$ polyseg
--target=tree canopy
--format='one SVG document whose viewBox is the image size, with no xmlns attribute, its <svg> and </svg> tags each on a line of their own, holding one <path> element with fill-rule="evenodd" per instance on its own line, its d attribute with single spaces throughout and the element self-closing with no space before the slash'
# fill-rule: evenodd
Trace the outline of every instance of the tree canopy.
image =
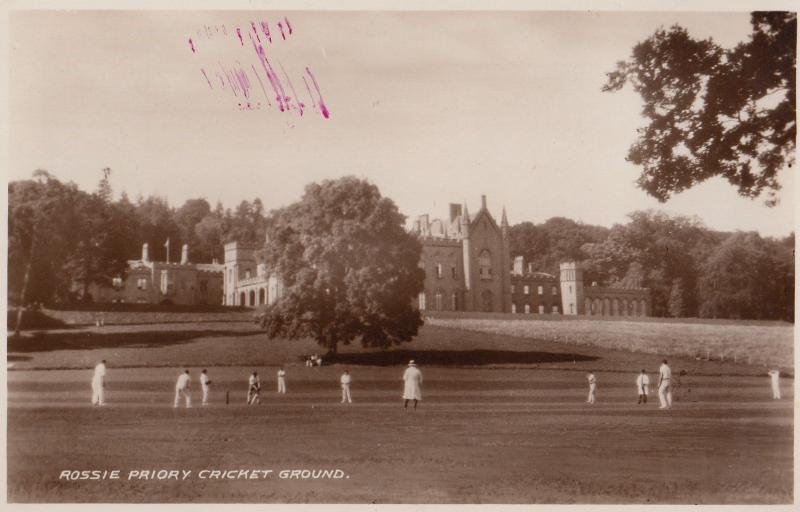
<svg viewBox="0 0 800 512">
<path fill-rule="evenodd" d="M 608 74 L 604 91 L 617 91 L 628 82 L 644 101 L 643 116 L 649 120 L 649 125 L 639 130 L 637 139 L 630 148 L 627 159 L 643 168 L 637 184 L 649 194 L 663 202 L 671 196 L 715 176 L 723 177 L 738 189 L 740 195 L 753 199 L 766 192 L 768 205 L 774 205 L 780 185 L 777 176 L 780 169 L 793 166 L 796 132 L 795 112 L 796 78 L 796 12 L 753 12 L 751 16 L 752 32 L 748 40 L 730 49 L 722 48 L 711 39 L 699 40 L 690 36 L 686 29 L 676 25 L 667 30 L 659 29 L 646 40 L 636 45 L 629 60 L 618 62 L 616 70 Z"/>
<path fill-rule="evenodd" d="M 581 235 L 567 231 L 562 241 L 559 232 L 548 233 L 548 226 L 569 226 L 564 218 L 555 218 L 541 224 L 523 223 L 513 226 L 510 231 L 512 256 L 524 255 L 535 271 L 544 271 L 558 275 L 557 263 L 571 259 L 580 262 L 585 267 L 584 279 L 589 282 L 596 281 L 607 286 L 650 288 L 653 316 L 773 319 L 793 320 L 794 305 L 794 236 L 777 239 L 762 237 L 756 233 L 732 233 L 709 230 L 698 218 L 673 215 L 649 210 L 630 213 L 628 223 L 615 225 L 610 229 L 576 223 L 572 225 Z M 577 251 L 574 245 L 581 239 L 585 240 Z M 571 250 L 564 251 L 565 242 Z"/>
<path fill-rule="evenodd" d="M 338 345 L 358 340 L 365 346 L 386 347 L 411 340 L 422 323 L 419 313 L 413 306 L 414 300 L 423 289 L 424 272 L 418 267 L 422 249 L 416 238 L 404 229 L 405 218 L 390 199 L 382 197 L 376 186 L 352 176 L 308 185 L 300 201 L 272 213 L 267 223 L 266 265 L 282 279 L 283 291 L 281 298 L 264 312 L 261 322 L 269 337 L 311 337 L 331 352 L 336 352 Z"/>
<path fill-rule="evenodd" d="M 14 303 L 57 302 L 92 299 L 89 289 L 91 285 L 110 286 L 114 277 L 124 277 L 128 260 L 140 259 L 142 243 L 149 243 L 151 260 L 166 261 L 165 241 L 170 238 L 171 246 L 170 262 L 179 260 L 181 244 L 190 244 L 190 262 L 210 262 L 214 259 L 222 260 L 224 243 L 233 240 L 255 243 L 263 240 L 265 229 L 264 208 L 260 200 L 242 201 L 234 211 L 217 204 L 213 211 L 205 198 L 188 199 L 180 208 L 173 208 L 164 197 L 140 197 L 133 203 L 124 192 L 114 201 L 110 169 L 104 169 L 96 191 L 90 193 L 81 190 L 73 183 L 60 181 L 46 170 L 35 171 L 33 179 L 10 182 L 8 186 L 9 200 L 9 233 L 8 296 Z M 26 274 L 28 286 L 23 294 Z"/>
</svg>

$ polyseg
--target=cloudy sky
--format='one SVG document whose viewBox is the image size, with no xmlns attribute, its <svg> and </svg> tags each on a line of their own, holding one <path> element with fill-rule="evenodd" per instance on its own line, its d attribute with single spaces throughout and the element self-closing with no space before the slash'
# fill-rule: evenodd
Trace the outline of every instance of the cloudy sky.
<svg viewBox="0 0 800 512">
<path fill-rule="evenodd" d="M 474 212 L 483 193 L 496 215 L 505 204 L 511 224 L 563 216 L 605 226 L 624 221 L 630 211 L 651 208 L 700 217 L 709 227 L 726 230 L 757 230 L 766 235 L 783 236 L 793 230 L 794 206 L 792 173 L 782 173 L 781 204 L 774 208 L 736 196 L 733 186 L 714 180 L 661 204 L 634 186 L 639 170 L 624 160 L 637 128 L 642 125 L 640 98 L 630 91 L 602 93 L 606 73 L 658 27 L 680 23 L 696 37 L 712 37 L 725 47 L 746 39 L 751 27 L 745 13 L 452 12 L 219 12 L 118 11 L 12 12 L 10 19 L 10 179 L 25 179 L 39 167 L 89 190 L 94 188 L 104 167 L 112 167 L 112 183 L 117 193 L 163 195 L 176 207 L 188 198 L 201 197 L 231 207 L 243 199 L 261 198 L 268 210 L 296 200 L 307 182 L 349 174 L 369 178 L 409 216 L 427 213 L 445 217 L 447 203 L 466 201 Z M 291 98 L 284 106 L 275 99 L 273 84 Z"/>
</svg>

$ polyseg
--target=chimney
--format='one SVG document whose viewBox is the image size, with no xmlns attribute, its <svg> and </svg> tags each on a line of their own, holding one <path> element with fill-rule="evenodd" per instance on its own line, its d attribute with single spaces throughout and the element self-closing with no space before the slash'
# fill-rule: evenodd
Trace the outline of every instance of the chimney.
<svg viewBox="0 0 800 512">
<path fill-rule="evenodd" d="M 487 195 L 482 195 L 481 197 L 482 205 L 482 209 L 486 210 L 487 209 L 486 196 Z"/>
<path fill-rule="evenodd" d="M 450 223 L 453 223 L 456 219 L 460 217 L 462 213 L 462 205 L 454 203 L 450 203 L 449 208 L 449 213 Z"/>
<path fill-rule="evenodd" d="M 148 243 L 144 243 L 142 247 L 142 256 L 141 258 L 143 262 L 148 262 L 149 260 L 149 247 Z"/>
<path fill-rule="evenodd" d="M 523 275 L 524 271 L 524 256 L 515 256 L 513 263 L 513 275 Z"/>
<path fill-rule="evenodd" d="M 188 264 L 189 260 L 188 257 L 188 251 L 189 249 L 188 244 L 183 244 L 182 249 L 181 261 L 179 262 L 182 264 Z"/>
<path fill-rule="evenodd" d="M 420 223 L 421 227 L 421 234 L 424 236 L 429 236 L 430 233 L 429 216 L 428 214 L 424 214 L 419 216 Z"/>
</svg>

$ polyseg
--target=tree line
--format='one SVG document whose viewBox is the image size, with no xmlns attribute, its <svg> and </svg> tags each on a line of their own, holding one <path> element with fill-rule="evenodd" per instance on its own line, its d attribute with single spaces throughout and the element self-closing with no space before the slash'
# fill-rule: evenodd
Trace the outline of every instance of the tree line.
<svg viewBox="0 0 800 512">
<path fill-rule="evenodd" d="M 696 217 L 673 216 L 657 211 L 638 211 L 630 214 L 628 222 L 607 228 L 579 223 L 562 217 L 552 218 L 541 224 L 523 222 L 512 227 L 510 245 L 512 255 L 522 255 L 534 270 L 558 275 L 559 262 L 571 260 L 581 262 L 585 269 L 585 280 L 609 286 L 634 287 L 648 287 L 651 292 L 653 316 L 794 320 L 794 233 L 782 238 L 761 237 L 757 232 L 722 232 L 709 229 Z"/>
<path fill-rule="evenodd" d="M 262 242 L 266 228 L 266 214 L 261 200 L 243 201 L 234 209 L 226 208 L 219 202 L 213 207 L 203 198 L 190 199 L 178 208 L 170 206 L 166 198 L 155 196 L 139 197 L 133 202 L 124 191 L 115 201 L 110 183 L 110 169 L 104 169 L 96 190 L 90 192 L 82 191 L 72 182 L 62 182 L 44 170 L 35 171 L 32 179 L 10 182 L 8 186 L 9 201 L 8 294 L 10 303 L 40 303 L 91 300 L 90 285 L 110 286 L 113 278 L 124 274 L 128 266 L 127 261 L 141 258 L 142 243 L 148 243 L 150 260 L 165 261 L 167 257 L 166 241 L 169 240 L 170 261 L 180 261 L 182 244 L 189 244 L 189 257 L 191 262 L 223 261 L 223 244 L 233 240 L 254 244 Z"/>
<path fill-rule="evenodd" d="M 166 240 L 170 239 L 171 261 L 178 261 L 182 243 L 190 244 L 190 262 L 223 261 L 223 244 L 233 240 L 260 245 L 269 230 L 276 241 L 285 234 L 286 208 L 267 215 L 260 200 L 243 201 L 234 209 L 227 209 L 219 202 L 212 208 L 205 198 L 190 199 L 178 208 L 171 207 L 165 198 L 153 196 L 132 201 L 124 193 L 114 201 L 107 168 L 93 193 L 82 191 L 73 183 L 63 183 L 45 171 L 37 171 L 31 179 L 9 183 L 9 302 L 16 305 L 23 296 L 25 303 L 90 300 L 90 284 L 110 286 L 114 277 L 125 274 L 128 260 L 141 258 L 141 244 L 149 243 L 151 260 L 166 261 Z M 763 237 L 754 232 L 721 232 L 706 228 L 699 219 L 653 211 L 640 211 L 630 214 L 628 222 L 608 228 L 580 223 L 564 217 L 554 217 L 541 224 L 524 222 L 511 227 L 511 254 L 523 256 L 532 269 L 557 275 L 560 262 L 572 260 L 584 264 L 586 281 L 612 286 L 648 287 L 651 291 L 653 316 L 794 320 L 794 234 L 783 238 Z M 370 185 L 356 183 L 352 187 L 372 190 Z"/>
</svg>

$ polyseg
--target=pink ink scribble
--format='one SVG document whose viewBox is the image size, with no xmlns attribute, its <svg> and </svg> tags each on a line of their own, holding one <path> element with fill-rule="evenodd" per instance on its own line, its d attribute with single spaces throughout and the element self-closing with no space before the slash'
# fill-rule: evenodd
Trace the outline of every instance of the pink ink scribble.
<svg viewBox="0 0 800 512">
<path fill-rule="evenodd" d="M 271 106 L 271 103 L 269 99 L 269 96 L 261 79 L 254 65 L 251 64 L 251 65 L 253 72 L 257 79 L 260 85 L 266 99 L 269 106 Z"/>
<path fill-rule="evenodd" d="M 280 81 L 267 58 L 262 45 L 255 45 L 254 42 L 256 52 L 272 88 L 275 93 L 279 108 L 281 112 L 288 110 L 287 99 L 282 85 Z"/>
<path fill-rule="evenodd" d="M 284 67 L 281 45 L 274 46 L 275 54 L 267 55 L 267 43 L 273 44 L 268 20 L 249 20 L 238 26 L 232 26 L 231 36 L 234 30 L 243 50 L 233 50 L 245 53 L 245 57 L 240 60 L 225 57 L 207 62 L 200 70 L 209 88 L 223 91 L 228 88 L 235 99 L 233 106 L 241 111 L 252 111 L 264 109 L 268 106 L 284 113 L 296 111 L 299 117 L 305 117 L 306 111 L 318 113 L 325 119 L 330 119 L 331 113 L 324 100 L 320 85 L 310 67 L 298 63 L 295 69 Z M 205 24 L 187 39 L 193 54 L 198 53 L 195 42 L 201 39 L 219 39 L 222 34 L 228 35 L 227 26 Z M 284 16 L 280 21 L 273 22 L 283 41 L 288 41 L 294 29 L 288 17 Z M 296 88 L 294 84 L 299 77 L 305 87 Z M 256 92 L 255 81 L 257 81 L 264 98 Z M 244 45 L 245 33 L 252 45 Z M 205 57 L 206 47 L 203 53 L 194 58 Z M 294 123 L 290 122 L 287 126 L 294 128 Z M 260 67 L 254 64 L 256 60 L 261 63 Z M 229 97 L 224 91 L 219 94 Z M 249 53 L 251 46 L 254 54 Z M 276 104 L 271 103 L 274 97 Z"/>
<path fill-rule="evenodd" d="M 324 118 L 329 119 L 329 112 L 326 106 L 323 98 L 317 81 L 315 77 L 309 67 L 304 68 L 311 79 L 318 96 L 318 102 L 320 110 Z"/>
<path fill-rule="evenodd" d="M 252 21 L 250 22 L 252 31 L 256 38 L 259 43 L 261 42 L 255 23 Z"/>
<path fill-rule="evenodd" d="M 213 87 L 206 73 L 205 69 L 201 68 L 201 71 L 206 80 L 208 84 L 210 89 L 213 89 Z"/>
<path fill-rule="evenodd" d="M 269 42 L 272 43 L 272 41 L 268 25 L 268 22 L 262 20 L 261 25 L 262 30 Z"/>
<path fill-rule="evenodd" d="M 245 70 L 240 66 L 237 70 L 235 67 L 232 71 L 237 82 L 245 97 L 249 99 L 250 97 L 250 91 L 251 87 L 249 79 Z"/>
<path fill-rule="evenodd" d="M 304 110 L 305 105 L 299 100 L 299 97 L 293 85 L 291 80 L 281 62 L 279 64 L 286 80 L 294 96 L 295 100 L 300 116 L 302 117 Z"/>
</svg>

